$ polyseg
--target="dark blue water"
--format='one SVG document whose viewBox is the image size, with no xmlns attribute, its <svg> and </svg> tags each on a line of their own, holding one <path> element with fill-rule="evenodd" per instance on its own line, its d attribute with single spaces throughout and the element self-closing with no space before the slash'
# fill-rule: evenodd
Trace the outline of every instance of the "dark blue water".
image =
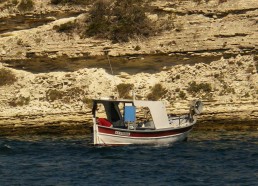
<svg viewBox="0 0 258 186">
<path fill-rule="evenodd" d="M 56 137 L 52 136 L 34 136 L 18 137 L 0 138 L 0 185 L 61 185 L 59 186 L 71 185 L 179 185 L 258 185 L 258 132 L 192 132 L 188 142 L 179 143 L 172 146 L 149 146 L 105 147 L 93 147 L 88 145 L 90 141 L 89 136 Z"/>
</svg>

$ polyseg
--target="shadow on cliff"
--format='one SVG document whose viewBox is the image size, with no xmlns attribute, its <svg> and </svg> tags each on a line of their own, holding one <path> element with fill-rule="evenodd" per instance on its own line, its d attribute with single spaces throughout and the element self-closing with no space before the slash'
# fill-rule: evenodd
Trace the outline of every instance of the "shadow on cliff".
<svg viewBox="0 0 258 186">
<path fill-rule="evenodd" d="M 138 55 L 133 55 L 114 57 L 110 57 L 111 64 L 113 68 L 114 73 L 118 74 L 121 72 L 125 72 L 129 74 L 135 74 L 143 72 L 150 73 L 156 73 L 166 69 L 172 66 L 179 65 L 193 65 L 197 63 L 204 63 L 209 64 L 210 62 L 218 60 L 222 57 L 227 58 L 232 57 L 232 55 L 227 55 L 220 53 L 213 55 L 209 55 L 205 56 L 200 53 L 189 54 L 179 53 L 167 55 L 169 54 Z M 50 72 L 59 71 L 71 72 L 76 71 L 83 68 L 101 68 L 106 69 L 107 73 L 111 73 L 108 61 L 106 56 L 90 56 L 78 57 L 72 58 L 67 56 L 63 56 L 55 58 L 50 58 L 46 56 L 34 56 L 28 59 L 14 60 L 8 60 L 2 61 L 7 65 L 12 68 L 25 70 L 34 73 Z"/>
</svg>

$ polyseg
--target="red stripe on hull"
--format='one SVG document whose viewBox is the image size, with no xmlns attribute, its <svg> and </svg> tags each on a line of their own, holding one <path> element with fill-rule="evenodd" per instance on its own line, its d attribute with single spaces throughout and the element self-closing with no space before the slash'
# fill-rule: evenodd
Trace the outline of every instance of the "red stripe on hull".
<svg viewBox="0 0 258 186">
<path fill-rule="evenodd" d="M 172 129 L 164 131 L 154 131 L 156 130 L 150 131 L 143 131 L 121 130 L 113 128 L 107 128 L 99 126 L 98 125 L 98 130 L 100 133 L 109 134 L 120 136 L 137 137 L 157 137 L 168 136 L 180 134 L 188 131 L 192 129 L 193 125 L 191 126 L 179 129 Z"/>
</svg>

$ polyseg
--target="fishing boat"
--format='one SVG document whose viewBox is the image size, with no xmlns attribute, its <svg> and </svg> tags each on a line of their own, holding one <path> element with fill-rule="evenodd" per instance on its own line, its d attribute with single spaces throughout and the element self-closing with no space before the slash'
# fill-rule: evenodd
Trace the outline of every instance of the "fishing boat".
<svg viewBox="0 0 258 186">
<path fill-rule="evenodd" d="M 189 133 L 195 124 L 197 119 L 196 115 L 201 114 L 203 107 L 203 103 L 199 100 L 195 100 L 190 104 L 189 113 L 178 116 L 168 115 L 166 109 L 164 101 L 131 100 L 123 99 L 104 98 L 102 99 L 94 99 L 92 111 L 93 119 L 93 144 L 102 146 L 125 145 L 167 145 L 180 141 L 186 140 Z"/>
</svg>

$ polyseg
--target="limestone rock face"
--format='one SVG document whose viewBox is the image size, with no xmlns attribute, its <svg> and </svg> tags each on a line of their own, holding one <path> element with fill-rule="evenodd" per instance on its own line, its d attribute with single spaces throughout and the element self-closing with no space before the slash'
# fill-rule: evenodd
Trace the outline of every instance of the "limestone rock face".
<svg viewBox="0 0 258 186">
<path fill-rule="evenodd" d="M 229 0 L 220 4 L 218 0 L 211 0 L 206 2 L 196 3 L 191 0 L 173 2 L 162 0 L 151 1 L 149 4 L 155 11 L 150 12 L 150 19 L 162 26 L 167 25 L 168 29 L 159 33 L 155 36 L 147 39 L 133 39 L 127 43 L 112 44 L 110 40 L 91 38 L 83 38 L 75 31 L 69 34 L 56 32 L 54 27 L 68 22 L 78 21 L 82 23 L 88 11 L 87 6 L 66 5 L 60 6 L 54 6 L 48 1 L 43 1 L 35 0 L 34 10 L 29 12 L 22 12 L 17 10 L 16 6 L 5 6 L 2 2 L 2 12 L 0 16 L 2 31 L 0 28 L 0 57 L 3 60 L 18 59 L 24 59 L 37 56 L 42 56 L 52 58 L 63 56 L 75 57 L 103 55 L 103 49 L 107 47 L 112 48 L 110 55 L 115 56 L 133 54 L 142 54 L 186 52 L 203 52 L 207 51 L 211 56 L 213 52 L 222 52 L 232 54 L 245 53 L 256 53 L 258 40 L 257 28 L 258 2 L 255 0 Z M 134 49 L 138 46 L 137 50 Z"/>
<path fill-rule="evenodd" d="M 132 75 L 111 75 L 102 69 L 81 69 L 77 71 L 68 73 L 64 72 L 55 72 L 35 74 L 24 71 L 11 69 L 17 77 L 17 82 L 11 86 L 4 86 L 0 88 L 1 101 L 0 105 L 1 111 L 0 117 L 5 118 L 20 115 L 28 115 L 69 113 L 90 112 L 90 106 L 85 99 L 105 97 L 112 95 L 117 97 L 116 86 L 121 83 L 128 83 L 133 84 L 136 97 L 145 99 L 155 84 L 160 84 L 168 91 L 162 99 L 166 101 L 169 113 L 179 114 L 188 112 L 188 107 L 191 100 L 196 99 L 201 99 L 205 105 L 205 110 L 202 117 L 206 120 L 227 119 L 236 119 L 241 120 L 245 118 L 249 120 L 253 120 L 257 119 L 258 105 L 258 74 L 252 72 L 255 69 L 253 57 L 240 55 L 234 58 L 226 59 L 222 58 L 209 64 L 200 63 L 193 66 L 187 65 L 178 65 L 155 74 L 139 73 Z M 29 102 L 22 105 L 15 105 L 11 104 L 13 99 L 22 98 L 29 98 Z M 190 89 L 193 84 L 206 86 L 193 91 Z"/>
<path fill-rule="evenodd" d="M 25 125 L 29 120 L 33 126 L 42 123 L 55 123 L 59 121 L 72 121 L 82 123 L 90 119 L 90 106 L 89 99 L 99 97 L 106 97 L 112 95 L 118 96 L 116 85 L 123 83 L 133 84 L 136 96 L 140 99 L 145 99 L 155 84 L 161 84 L 168 92 L 161 98 L 166 101 L 169 112 L 177 114 L 188 112 L 188 103 L 194 99 L 200 99 L 204 101 L 205 109 L 202 119 L 207 121 L 220 120 L 258 120 L 258 73 L 257 53 L 258 37 L 257 28 L 258 18 L 258 0 L 228 0 L 220 4 L 218 0 L 202 1 L 198 2 L 193 0 L 175 1 L 157 0 L 149 2 L 151 12 L 147 15 L 154 23 L 165 29 L 148 38 L 136 37 L 125 43 L 113 43 L 109 40 L 90 37 L 82 37 L 76 29 L 69 33 L 57 32 L 56 27 L 71 22 L 77 22 L 83 25 L 89 11 L 89 5 L 52 5 L 50 1 L 34 0 L 34 8 L 29 11 L 21 11 L 10 0 L 0 2 L 0 68 L 10 69 L 17 76 L 17 81 L 12 85 L 0 86 L 0 125 Z M 107 48 L 111 49 L 109 55 L 115 74 L 111 73 L 106 57 L 102 51 Z"/>
</svg>

